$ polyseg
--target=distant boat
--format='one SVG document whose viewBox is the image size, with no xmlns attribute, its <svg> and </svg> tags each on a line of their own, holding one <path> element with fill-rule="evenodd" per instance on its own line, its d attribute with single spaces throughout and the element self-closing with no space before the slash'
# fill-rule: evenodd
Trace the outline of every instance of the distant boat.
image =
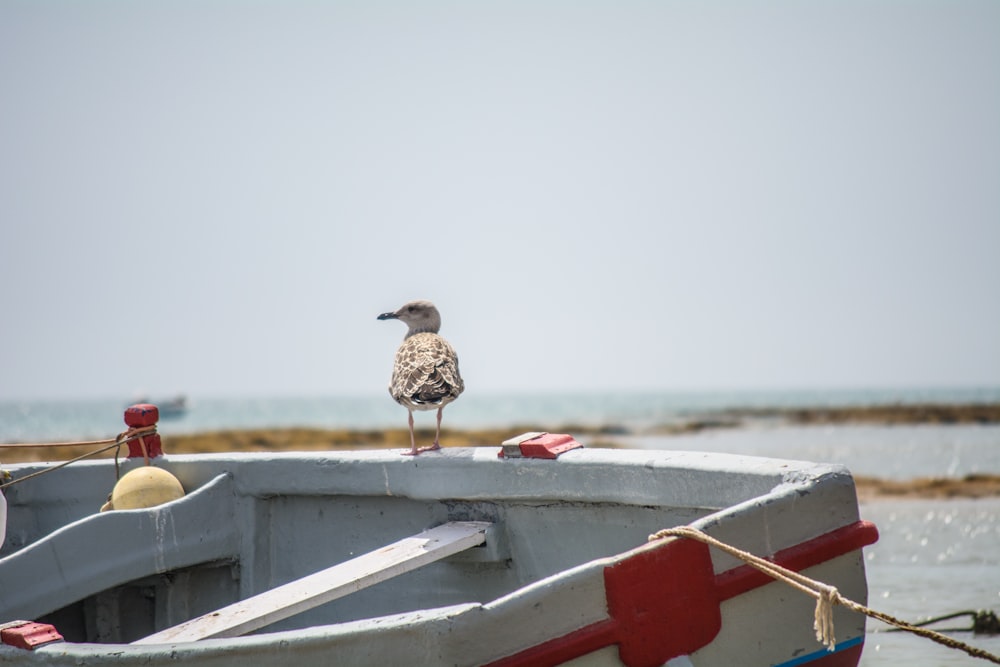
<svg viewBox="0 0 1000 667">
<path fill-rule="evenodd" d="M 553 665 L 584 656 L 587 665 L 703 665 L 855 667 L 865 638 L 865 617 L 838 607 L 834 612 L 837 643 L 829 649 L 816 643 L 813 628 L 814 600 L 775 582 L 731 557 L 682 537 L 646 543 L 658 529 L 687 525 L 825 582 L 864 605 L 868 591 L 861 548 L 877 539 L 875 526 L 860 520 L 853 479 L 843 466 L 708 453 L 571 448 L 548 455 L 524 450 L 492 447 L 450 448 L 412 458 L 393 450 L 166 455 L 153 462 L 179 479 L 188 495 L 154 508 L 98 513 L 116 476 L 111 459 L 80 462 L 8 488 L 8 539 L 0 558 L 0 626 L 20 618 L 41 621 L 0 646 L 0 661 L 29 665 L 265 665 Z M 42 463 L 8 465 L 16 479 L 41 469 Z M 30 632 L 44 643 L 31 650 L 15 647 Z"/>
<path fill-rule="evenodd" d="M 189 407 L 187 396 L 180 394 L 175 397 L 164 401 L 154 401 L 142 395 L 130 404 L 153 404 L 157 406 L 160 419 L 174 419 L 182 417 L 187 413 Z"/>
</svg>

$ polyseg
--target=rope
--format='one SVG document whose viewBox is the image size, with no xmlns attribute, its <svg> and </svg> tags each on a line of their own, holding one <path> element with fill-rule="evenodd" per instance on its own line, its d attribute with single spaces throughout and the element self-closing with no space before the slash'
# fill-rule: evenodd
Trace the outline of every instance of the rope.
<svg viewBox="0 0 1000 667">
<path fill-rule="evenodd" d="M 941 629 L 938 632 L 971 632 L 975 634 L 995 635 L 1000 633 L 1000 620 L 994 612 L 987 610 L 978 611 L 974 610 L 967 610 L 931 618 L 911 624 L 918 628 L 966 616 L 972 619 L 972 627 L 960 627 Z M 890 628 L 885 632 L 899 632 L 899 628 Z"/>
<path fill-rule="evenodd" d="M 11 448 L 9 449 L 22 448 L 46 448 L 67 447 L 100 445 L 114 442 L 118 439 L 104 439 L 102 440 L 65 442 L 51 443 L 0 443 L 0 449 Z"/>
<path fill-rule="evenodd" d="M 926 638 L 953 649 L 961 650 L 971 656 L 1000 664 L 1000 656 L 988 652 L 937 632 L 913 625 L 884 613 L 876 611 L 840 595 L 836 588 L 810 578 L 755 555 L 722 542 L 691 526 L 682 526 L 663 530 L 649 536 L 649 541 L 672 537 L 683 537 L 696 540 L 730 554 L 762 572 L 809 595 L 817 600 L 814 616 L 814 624 L 817 640 L 831 652 L 835 646 L 833 615 L 833 606 L 838 604 L 858 613 L 862 613 L 885 623 Z"/>
<path fill-rule="evenodd" d="M 74 458 L 10 481 L 0 485 L 0 490 L 32 478 L 57 470 L 70 464 L 102 453 L 112 449 L 116 449 L 115 462 L 117 477 L 119 472 L 118 455 L 118 450 L 122 444 L 138 439 L 142 447 L 146 464 L 149 464 L 147 449 L 142 437 L 156 432 L 156 425 L 146 427 L 131 428 L 112 439 L 63 443 L 42 443 L 34 445 L 18 443 L 10 444 L 0 444 L 0 447 L 53 447 L 64 446 L 107 445 L 98 449 L 83 454 Z"/>
</svg>

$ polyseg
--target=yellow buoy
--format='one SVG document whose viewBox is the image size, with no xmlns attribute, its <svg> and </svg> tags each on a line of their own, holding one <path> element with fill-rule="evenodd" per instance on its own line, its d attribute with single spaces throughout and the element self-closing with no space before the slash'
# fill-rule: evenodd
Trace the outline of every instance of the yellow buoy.
<svg viewBox="0 0 1000 667">
<path fill-rule="evenodd" d="M 163 469 L 152 466 L 143 466 L 127 473 L 120 478 L 113 490 L 108 502 L 102 507 L 100 511 L 150 508 L 183 497 L 185 493 L 182 486 L 175 476 Z"/>
</svg>

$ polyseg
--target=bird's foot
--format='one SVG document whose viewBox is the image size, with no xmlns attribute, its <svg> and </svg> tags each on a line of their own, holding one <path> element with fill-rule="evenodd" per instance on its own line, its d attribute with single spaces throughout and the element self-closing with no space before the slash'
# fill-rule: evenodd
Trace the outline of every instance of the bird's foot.
<svg viewBox="0 0 1000 667">
<path fill-rule="evenodd" d="M 434 443 L 433 445 L 425 447 L 410 449 L 412 450 L 400 452 L 403 456 L 416 456 L 422 453 L 432 451 L 436 451 L 441 449 L 440 443 Z"/>
</svg>

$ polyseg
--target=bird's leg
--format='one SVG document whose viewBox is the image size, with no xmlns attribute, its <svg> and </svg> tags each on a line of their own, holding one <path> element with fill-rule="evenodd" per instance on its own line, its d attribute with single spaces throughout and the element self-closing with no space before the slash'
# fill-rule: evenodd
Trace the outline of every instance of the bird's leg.
<svg viewBox="0 0 1000 667">
<path fill-rule="evenodd" d="M 412 410 L 408 410 L 408 418 L 409 432 L 411 443 L 411 450 L 407 452 L 405 451 L 401 453 L 404 455 L 414 456 L 420 453 L 415 444 L 414 429 L 414 419 Z"/>
<path fill-rule="evenodd" d="M 441 448 L 439 443 L 440 435 L 440 426 L 443 408 L 439 408 L 437 414 L 437 429 L 434 441 L 432 445 L 427 447 L 417 448 L 414 443 L 410 452 L 403 452 L 407 455 L 417 455 L 421 453 L 438 450 Z M 411 422 L 412 420 L 412 412 L 411 414 Z M 412 433 L 412 425 L 411 427 L 411 435 Z"/>
<path fill-rule="evenodd" d="M 441 423 L 443 410 L 443 406 L 437 410 L 437 414 L 436 423 L 437 424 L 435 438 L 432 446 L 426 449 L 429 450 L 436 450 L 441 448 L 439 443 Z"/>
</svg>

